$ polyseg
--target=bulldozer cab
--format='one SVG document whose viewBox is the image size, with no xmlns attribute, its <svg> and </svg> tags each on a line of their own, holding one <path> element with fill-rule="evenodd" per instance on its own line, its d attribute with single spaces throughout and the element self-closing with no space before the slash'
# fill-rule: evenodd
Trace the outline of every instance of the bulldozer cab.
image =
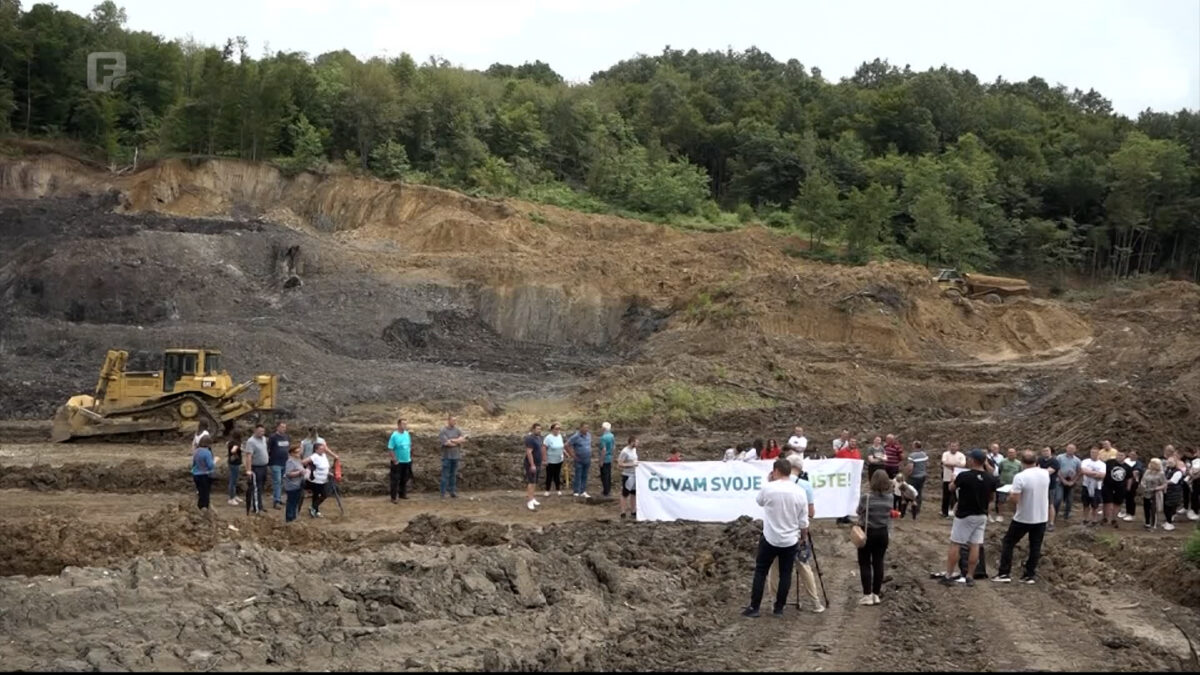
<svg viewBox="0 0 1200 675">
<path fill-rule="evenodd" d="M 208 350 L 184 350 L 167 350 L 164 354 L 164 363 L 162 385 L 162 392 L 169 393 L 176 391 L 195 390 L 213 387 L 217 378 L 221 375 L 221 357 L 220 352 Z"/>
<path fill-rule="evenodd" d="M 945 268 L 940 270 L 935 279 L 938 283 L 961 283 L 963 279 L 962 275 L 955 269 L 949 268 Z"/>
</svg>

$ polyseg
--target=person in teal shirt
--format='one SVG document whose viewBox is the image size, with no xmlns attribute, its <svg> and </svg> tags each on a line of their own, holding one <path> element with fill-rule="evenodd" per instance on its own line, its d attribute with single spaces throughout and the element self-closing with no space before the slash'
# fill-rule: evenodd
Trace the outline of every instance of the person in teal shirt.
<svg viewBox="0 0 1200 675">
<path fill-rule="evenodd" d="M 411 436 L 407 429 L 405 420 L 401 417 L 397 422 L 396 430 L 392 432 L 388 442 L 388 449 L 391 454 L 390 483 L 390 494 L 392 503 L 397 503 L 399 499 L 408 499 L 406 492 L 408 483 L 412 476 L 411 443 Z"/>
<path fill-rule="evenodd" d="M 603 451 L 603 460 L 600 472 L 602 484 L 602 492 L 603 496 L 610 496 L 612 485 L 612 465 L 615 443 L 615 439 L 614 435 L 611 431 L 611 424 L 605 421 L 602 425 L 603 433 L 600 438 L 600 444 Z"/>
</svg>

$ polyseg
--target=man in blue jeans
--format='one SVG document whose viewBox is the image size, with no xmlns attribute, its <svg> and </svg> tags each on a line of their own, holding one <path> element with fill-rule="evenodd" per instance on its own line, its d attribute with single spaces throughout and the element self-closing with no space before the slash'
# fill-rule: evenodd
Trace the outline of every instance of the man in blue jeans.
<svg viewBox="0 0 1200 675">
<path fill-rule="evenodd" d="M 468 439 L 457 426 L 455 417 L 449 416 L 447 420 L 447 425 L 439 432 L 439 443 L 442 449 L 442 469 L 440 481 L 440 494 L 443 499 L 448 493 L 451 498 L 457 498 L 456 483 L 457 472 L 461 458 L 461 447 Z"/>
<path fill-rule="evenodd" d="M 287 424 L 281 421 L 277 423 L 276 431 L 268 439 L 267 443 L 269 460 L 268 464 L 271 475 L 273 495 L 273 509 L 281 509 L 283 502 L 283 493 L 282 486 L 284 469 L 288 460 L 290 449 L 290 439 L 287 433 Z"/>
<path fill-rule="evenodd" d="M 577 497 L 590 498 L 586 491 L 587 474 L 590 467 L 592 440 L 587 423 L 582 423 L 576 432 L 567 439 L 567 445 L 569 449 L 569 453 L 574 461 L 574 474 L 572 478 L 572 488 L 573 496 Z"/>
</svg>

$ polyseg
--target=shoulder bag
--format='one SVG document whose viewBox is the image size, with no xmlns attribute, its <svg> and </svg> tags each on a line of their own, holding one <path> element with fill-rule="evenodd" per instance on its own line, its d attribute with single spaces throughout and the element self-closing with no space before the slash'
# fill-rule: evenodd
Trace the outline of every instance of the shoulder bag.
<svg viewBox="0 0 1200 675">
<path fill-rule="evenodd" d="M 850 539 L 856 548 L 861 548 L 865 545 L 866 539 L 866 533 L 863 527 L 856 523 L 852 527 L 850 531 Z M 865 504 L 863 522 L 865 523 L 869 517 L 870 492 L 868 491 Z"/>
</svg>

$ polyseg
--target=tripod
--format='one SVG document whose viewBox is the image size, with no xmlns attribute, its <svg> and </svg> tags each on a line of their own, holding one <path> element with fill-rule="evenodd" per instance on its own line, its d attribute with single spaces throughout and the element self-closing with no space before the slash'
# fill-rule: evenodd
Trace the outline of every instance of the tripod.
<svg viewBox="0 0 1200 675">
<path fill-rule="evenodd" d="M 811 555 L 826 607 L 830 606 L 826 588 L 824 584 L 823 578 L 810 531 L 807 537 L 807 544 L 809 552 Z M 797 609 L 800 609 L 801 583 L 799 565 L 799 561 L 795 572 L 796 578 L 796 599 L 795 604 Z M 800 557 L 799 550 L 796 557 Z"/>
</svg>

